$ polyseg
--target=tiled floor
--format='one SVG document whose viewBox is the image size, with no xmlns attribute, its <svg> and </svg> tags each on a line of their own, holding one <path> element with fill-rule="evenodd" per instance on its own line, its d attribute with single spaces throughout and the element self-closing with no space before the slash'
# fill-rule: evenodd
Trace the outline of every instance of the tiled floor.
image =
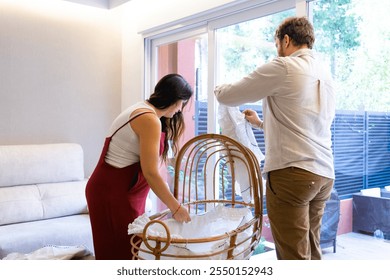
<svg viewBox="0 0 390 280">
<path fill-rule="evenodd" d="M 373 237 L 368 235 L 351 232 L 351 233 L 344 234 L 337 236 L 336 245 L 336 251 L 337 252 L 333 253 L 333 248 L 327 248 L 323 250 L 323 260 L 390 260 L 390 241 L 381 239 L 377 239 Z M 262 254 L 255 255 L 251 258 L 258 259 L 272 260 L 276 260 L 275 251 L 270 251 Z"/>
</svg>

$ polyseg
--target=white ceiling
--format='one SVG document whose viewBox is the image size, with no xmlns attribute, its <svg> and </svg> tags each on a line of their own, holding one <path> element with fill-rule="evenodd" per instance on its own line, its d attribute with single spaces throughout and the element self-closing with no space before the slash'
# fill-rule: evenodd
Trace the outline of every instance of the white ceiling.
<svg viewBox="0 0 390 280">
<path fill-rule="evenodd" d="M 131 0 L 64 0 L 66 1 L 73 2 L 86 5 L 100 8 L 109 9 L 113 8 L 130 1 Z"/>
</svg>

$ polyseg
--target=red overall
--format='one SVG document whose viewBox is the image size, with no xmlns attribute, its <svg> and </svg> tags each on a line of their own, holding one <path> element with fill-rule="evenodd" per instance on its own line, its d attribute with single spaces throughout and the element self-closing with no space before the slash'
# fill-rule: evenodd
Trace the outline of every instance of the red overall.
<svg viewBox="0 0 390 280">
<path fill-rule="evenodd" d="M 97 260 L 119 260 L 132 259 L 130 240 L 131 236 L 127 232 L 129 223 L 133 222 L 136 218 L 144 213 L 146 200 L 150 187 L 143 175 L 139 162 L 123 168 L 117 168 L 110 165 L 105 162 L 105 157 L 111 140 L 115 133 L 131 121 L 131 120 L 115 131 L 111 137 L 107 137 L 99 161 L 86 186 L 86 195 L 92 230 L 95 255 Z M 164 144 L 165 133 L 162 132 L 160 142 L 160 155 L 163 150 Z"/>
</svg>

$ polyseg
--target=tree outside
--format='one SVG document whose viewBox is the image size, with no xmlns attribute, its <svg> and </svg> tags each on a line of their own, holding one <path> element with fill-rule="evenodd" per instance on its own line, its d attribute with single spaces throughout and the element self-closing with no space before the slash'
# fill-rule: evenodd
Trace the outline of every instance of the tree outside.
<svg viewBox="0 0 390 280">
<path fill-rule="evenodd" d="M 289 10 L 283 12 L 229 26 L 224 28 L 218 29 L 217 33 L 219 57 L 219 83 L 232 82 L 240 79 L 251 72 L 257 67 L 275 58 L 277 54 L 274 39 L 274 33 L 277 26 L 283 18 L 295 15 L 295 10 Z"/>
<path fill-rule="evenodd" d="M 335 187 L 341 196 L 345 197 L 365 188 L 382 187 L 390 184 L 390 62 L 390 18 L 387 14 L 390 9 L 390 1 L 374 0 L 319 0 L 309 2 L 309 16 L 312 20 L 316 34 L 315 52 L 328 62 L 336 83 L 336 116 L 332 129 L 332 138 L 335 160 L 336 178 Z M 252 72 L 256 67 L 273 59 L 277 55 L 274 43 L 274 31 L 284 18 L 295 15 L 295 10 L 289 10 L 257 19 L 240 23 L 217 30 L 218 62 L 218 83 L 233 82 Z M 254 104 L 245 104 L 261 113 L 261 102 Z M 263 133 L 256 133 L 258 144 L 263 148 Z"/>
<path fill-rule="evenodd" d="M 390 17 L 386 14 L 390 9 L 390 1 L 372 0 L 322 0 L 313 2 L 312 8 L 313 12 L 313 22 L 316 32 L 316 50 L 328 57 L 338 87 L 337 96 L 337 109 L 360 111 L 390 112 L 390 66 L 389 62 L 390 52 Z"/>
<path fill-rule="evenodd" d="M 322 55 L 324 59 L 328 61 L 338 87 L 337 96 L 337 109 L 342 110 L 390 112 L 390 28 L 390 17 L 386 14 L 390 9 L 390 1 L 374 0 L 319 0 L 311 2 L 311 9 L 316 35 L 315 51 Z M 295 15 L 295 10 L 289 10 L 257 19 L 240 23 L 219 29 L 217 33 L 219 53 L 219 83 L 236 81 L 251 72 L 258 66 L 274 58 L 276 54 L 274 43 L 274 32 L 279 23 L 286 17 Z"/>
</svg>

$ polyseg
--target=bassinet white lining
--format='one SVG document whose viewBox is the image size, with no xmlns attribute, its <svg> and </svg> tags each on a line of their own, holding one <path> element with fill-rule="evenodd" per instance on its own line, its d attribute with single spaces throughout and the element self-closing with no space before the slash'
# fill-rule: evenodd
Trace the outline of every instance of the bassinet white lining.
<svg viewBox="0 0 390 280">
<path fill-rule="evenodd" d="M 212 210 L 202 215 L 191 215 L 191 222 L 187 223 L 180 223 L 172 219 L 163 220 L 168 228 L 172 238 L 186 239 L 197 238 L 205 238 L 223 234 L 236 229 L 250 220 L 253 216 L 249 208 L 233 208 L 219 205 Z M 229 248 L 228 239 L 218 241 L 179 245 L 170 245 L 162 254 L 168 254 L 185 256 L 209 254 L 225 248 Z M 129 224 L 128 233 L 131 234 L 142 233 L 146 224 L 151 220 L 144 214 L 136 219 L 133 223 Z M 166 237 L 166 231 L 162 225 L 156 223 L 147 228 L 147 235 Z M 240 233 L 237 242 L 246 239 L 252 232 L 250 227 L 248 230 Z M 139 256 L 144 259 L 154 259 L 154 255 L 150 253 L 146 253 L 141 250 Z M 206 257 L 206 259 L 224 259 L 227 255 L 218 254 L 214 256 Z M 250 239 L 234 250 L 241 251 L 242 246 L 248 246 Z M 143 243 L 140 249 L 150 251 Z M 151 246 L 155 245 L 153 241 L 148 241 Z M 167 257 L 163 257 L 160 259 L 174 259 Z M 240 256 L 242 259 L 244 256 Z"/>
</svg>

